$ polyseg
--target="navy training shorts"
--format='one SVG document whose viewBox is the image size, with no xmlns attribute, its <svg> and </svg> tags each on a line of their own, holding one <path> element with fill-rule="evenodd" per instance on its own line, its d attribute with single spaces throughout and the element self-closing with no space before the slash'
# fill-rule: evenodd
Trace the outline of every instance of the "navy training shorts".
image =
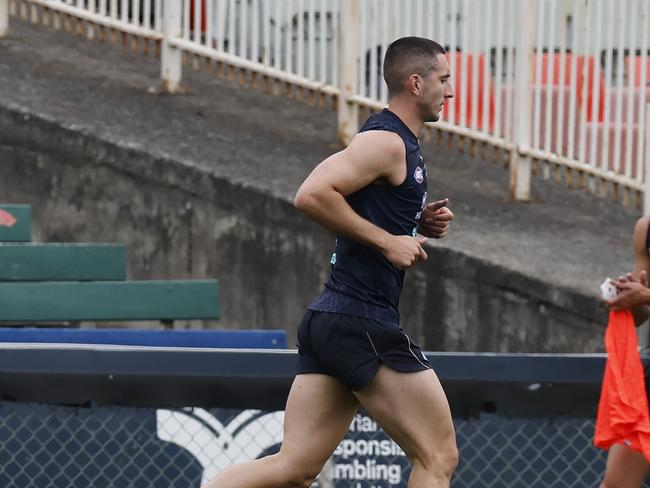
<svg viewBox="0 0 650 488">
<path fill-rule="evenodd" d="M 398 325 L 388 325 L 372 319 L 336 313 L 307 310 L 298 328 L 298 347 L 299 357 L 297 374 L 317 373 L 330 375 L 340 380 L 345 386 L 354 391 L 358 391 L 371 382 L 382 363 L 395 371 L 407 373 L 430 369 L 429 361 L 420 349 Z"/>
</svg>

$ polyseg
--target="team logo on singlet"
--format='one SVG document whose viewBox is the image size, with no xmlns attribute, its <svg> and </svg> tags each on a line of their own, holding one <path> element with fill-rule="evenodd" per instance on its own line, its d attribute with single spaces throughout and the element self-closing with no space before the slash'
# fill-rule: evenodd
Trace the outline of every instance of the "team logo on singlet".
<svg viewBox="0 0 650 488">
<path fill-rule="evenodd" d="M 417 183 L 422 183 L 424 180 L 424 176 L 422 168 L 418 166 L 415 170 L 414 175 L 414 179 L 415 179 Z"/>
</svg>

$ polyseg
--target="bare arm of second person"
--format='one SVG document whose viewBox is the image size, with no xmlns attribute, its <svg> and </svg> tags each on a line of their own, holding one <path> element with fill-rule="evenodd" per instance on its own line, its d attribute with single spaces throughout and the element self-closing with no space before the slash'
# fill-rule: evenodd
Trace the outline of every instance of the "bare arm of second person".
<svg viewBox="0 0 650 488">
<path fill-rule="evenodd" d="M 326 159 L 317 166 L 302 184 L 295 197 L 294 205 L 317 222 L 334 232 L 373 247 L 380 251 L 392 264 L 401 269 L 410 268 L 417 260 L 426 260 L 427 256 L 422 246 L 427 238 L 416 238 L 406 235 L 396 236 L 389 233 L 358 215 L 350 206 L 344 198 L 377 180 L 382 180 L 389 185 L 396 186 L 402 183 L 406 177 L 405 150 L 403 141 L 397 134 L 386 131 L 367 131 L 356 135 L 348 147 Z"/>
<path fill-rule="evenodd" d="M 634 271 L 614 281 L 619 291 L 616 297 L 606 302 L 609 308 L 616 309 L 630 309 L 634 316 L 637 327 L 648 318 L 648 305 L 650 305 L 650 290 L 647 286 L 647 276 L 650 271 L 650 257 L 648 254 L 646 239 L 650 215 L 639 218 L 635 226 L 633 235 L 634 255 Z"/>
</svg>

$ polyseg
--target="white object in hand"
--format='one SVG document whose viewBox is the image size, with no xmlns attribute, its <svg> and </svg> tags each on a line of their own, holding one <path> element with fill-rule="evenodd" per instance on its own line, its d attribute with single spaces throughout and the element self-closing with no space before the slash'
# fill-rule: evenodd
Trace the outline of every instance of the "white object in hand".
<svg viewBox="0 0 650 488">
<path fill-rule="evenodd" d="M 618 292 L 616 287 L 610 278 L 607 278 L 600 286 L 601 294 L 602 298 L 607 300 L 615 297 Z"/>
</svg>

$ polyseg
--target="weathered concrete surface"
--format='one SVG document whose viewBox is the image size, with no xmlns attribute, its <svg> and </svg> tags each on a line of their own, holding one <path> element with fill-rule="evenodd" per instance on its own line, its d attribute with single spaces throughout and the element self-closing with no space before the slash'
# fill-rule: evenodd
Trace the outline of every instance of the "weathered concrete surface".
<svg viewBox="0 0 650 488">
<path fill-rule="evenodd" d="M 274 98 L 227 80 L 184 72 L 191 95 L 174 97 L 146 94 L 158 81 L 158 60 L 12 20 L 12 35 L 0 41 L 0 193 L 2 201 L 25 202 L 34 205 L 35 239 L 45 241 L 117 241 L 127 243 L 130 278 L 220 277 L 225 327 L 285 327 L 293 338 L 302 311 L 326 278 L 333 237 L 297 213 L 290 203 L 296 188 L 313 166 L 336 149 L 335 113 L 283 98 Z M 404 327 L 428 349 L 495 351 L 600 351 L 605 314 L 595 295 L 602 278 L 629 270 L 632 262 L 629 236 L 639 212 L 536 180 L 531 203 L 510 203 L 506 196 L 508 174 L 503 168 L 433 143 L 423 144 L 429 166 L 431 197 L 450 197 L 456 216 L 453 232 L 444 240 L 428 244 L 429 260 L 409 272 L 401 309 Z"/>
</svg>

